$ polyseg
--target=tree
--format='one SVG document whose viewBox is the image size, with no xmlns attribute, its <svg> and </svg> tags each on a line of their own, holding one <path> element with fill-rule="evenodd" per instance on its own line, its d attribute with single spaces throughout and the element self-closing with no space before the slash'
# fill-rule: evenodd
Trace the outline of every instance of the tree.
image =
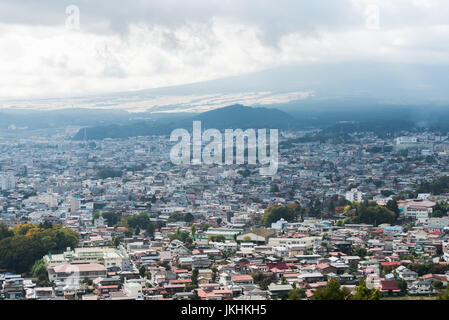
<svg viewBox="0 0 449 320">
<path fill-rule="evenodd" d="M 354 254 L 354 255 L 358 256 L 363 259 L 367 254 L 369 252 L 364 248 L 357 248 L 353 250 Z"/>
<path fill-rule="evenodd" d="M 335 203 L 332 201 L 330 201 L 328 207 L 328 212 L 331 214 L 335 214 L 335 208 L 336 210 Z"/>
<path fill-rule="evenodd" d="M 201 229 L 204 233 L 205 232 L 210 228 L 210 224 L 207 224 L 207 223 L 203 225 L 202 224 Z"/>
<path fill-rule="evenodd" d="M 185 214 L 179 211 L 174 211 L 170 216 L 168 220 L 168 222 L 172 222 L 185 221 Z"/>
<path fill-rule="evenodd" d="M 400 212 L 400 210 L 398 206 L 398 204 L 396 200 L 389 200 L 387 203 L 386 207 L 393 212 L 398 216 Z"/>
<path fill-rule="evenodd" d="M 2 224 L 0 224 L 0 240 L 4 239 L 5 238 L 12 237 L 14 235 L 13 231 L 10 230 L 6 225 Z"/>
<path fill-rule="evenodd" d="M 141 266 L 139 269 L 139 273 L 142 278 L 143 278 L 147 275 L 146 274 L 147 271 L 145 266 Z"/>
<path fill-rule="evenodd" d="M 93 222 L 97 219 L 101 217 L 101 213 L 97 211 L 98 212 L 94 212 L 92 218 L 92 222 Z"/>
<path fill-rule="evenodd" d="M 226 240 L 224 235 L 213 235 L 209 237 L 209 241 L 216 242 L 225 242 L 225 240 Z"/>
<path fill-rule="evenodd" d="M 170 241 L 177 240 L 181 241 L 184 243 L 192 243 L 192 239 L 190 236 L 189 232 L 183 231 L 182 230 L 178 228 L 176 232 L 174 234 L 170 234 L 169 237 Z"/>
<path fill-rule="evenodd" d="M 243 170 L 239 170 L 237 173 L 241 175 L 241 176 L 245 178 L 249 176 L 250 176 L 251 172 L 247 169 Z"/>
<path fill-rule="evenodd" d="M 115 226 L 118 222 L 120 217 L 119 216 L 119 215 L 113 212 L 103 212 L 101 216 L 105 219 L 107 220 L 107 225 L 110 227 Z"/>
<path fill-rule="evenodd" d="M 345 287 L 341 288 L 340 283 L 338 278 L 332 278 L 325 287 L 317 289 L 315 293 L 312 298 L 312 300 L 346 300 L 349 298 L 350 294 L 349 290 Z"/>
<path fill-rule="evenodd" d="M 103 179 L 110 178 L 121 177 L 123 174 L 124 173 L 120 170 L 113 169 L 109 168 L 105 168 L 100 170 L 99 169 L 97 176 L 98 174 L 98 178 Z"/>
<path fill-rule="evenodd" d="M 127 224 L 133 229 L 138 227 L 141 229 L 142 229 L 146 230 L 150 221 L 147 213 L 146 212 L 142 212 L 138 214 L 130 217 L 127 220 Z"/>
<path fill-rule="evenodd" d="M 215 282 L 217 277 L 218 269 L 218 268 L 214 266 L 212 269 L 213 274 L 212 275 L 212 282 Z"/>
<path fill-rule="evenodd" d="M 449 205 L 447 202 L 443 201 L 437 201 L 435 205 L 433 207 L 432 217 L 439 218 L 445 216 L 447 216 L 449 209 Z"/>
<path fill-rule="evenodd" d="M 381 195 L 385 197 L 390 197 L 388 196 L 395 195 L 393 194 L 395 193 L 390 190 L 381 190 Z"/>
<path fill-rule="evenodd" d="M 194 269 L 193 268 L 191 277 L 192 283 L 192 285 L 198 286 L 198 276 L 199 274 L 198 269 Z"/>
<path fill-rule="evenodd" d="M 147 234 L 151 237 L 155 236 L 154 235 L 154 234 L 156 227 L 154 223 L 153 222 L 149 222 L 146 229 Z"/>
<path fill-rule="evenodd" d="M 191 298 L 189 299 L 192 300 L 201 300 L 201 299 L 198 294 L 197 290 L 193 290 L 193 294 Z"/>
<path fill-rule="evenodd" d="M 129 238 L 133 236 L 133 232 L 130 230 L 126 230 L 124 231 L 125 237 Z"/>
<path fill-rule="evenodd" d="M 379 300 L 381 296 L 380 291 L 377 289 L 371 289 L 367 288 L 365 280 L 363 278 L 359 280 L 359 285 L 355 287 L 355 293 L 352 295 L 351 300 Z"/>
<path fill-rule="evenodd" d="M 40 259 L 47 253 L 57 251 L 64 250 L 68 247 L 74 248 L 78 243 L 79 239 L 78 235 L 75 231 L 61 227 L 61 225 L 53 224 L 51 228 L 46 229 L 32 223 L 28 223 L 16 226 L 12 231 L 13 233 L 8 232 L 6 237 L 0 240 L 0 266 L 12 272 L 22 273 L 30 271 L 36 261 Z"/>
<path fill-rule="evenodd" d="M 36 278 L 38 279 L 38 285 L 40 286 L 44 286 L 48 284 L 48 276 L 47 269 L 43 260 L 44 259 L 38 259 L 33 265 L 31 269 L 31 275 Z"/>
<path fill-rule="evenodd" d="M 395 283 L 401 291 L 401 293 L 406 294 L 407 292 L 407 290 L 408 286 L 406 281 L 402 279 L 398 280 L 396 280 Z"/>
<path fill-rule="evenodd" d="M 389 209 L 385 207 L 378 205 L 374 202 L 365 201 L 364 203 L 358 204 L 356 208 L 356 213 L 354 217 L 350 217 L 350 223 L 362 223 L 379 225 L 385 223 L 394 224 L 397 218 L 397 214 Z"/>
<path fill-rule="evenodd" d="M 313 197 L 309 202 L 307 208 L 308 206 L 309 211 L 309 215 L 315 217 L 319 217 L 321 214 L 322 204 L 320 200 L 316 197 Z"/>
<path fill-rule="evenodd" d="M 431 284 L 437 289 L 442 289 L 444 285 L 442 281 L 440 280 L 436 280 Z"/>
<path fill-rule="evenodd" d="M 189 223 L 190 222 L 194 221 L 194 216 L 190 213 L 186 213 L 184 217 L 184 221 Z"/>
<path fill-rule="evenodd" d="M 439 294 L 437 298 L 439 300 L 449 300 L 449 286 L 447 286 L 446 290 Z"/>
<path fill-rule="evenodd" d="M 418 193 L 431 193 L 434 195 L 439 195 L 443 193 L 449 193 L 449 176 L 443 176 L 436 179 L 431 182 L 422 182 L 418 187 L 416 191 Z"/>
<path fill-rule="evenodd" d="M 254 279 L 254 283 L 258 285 L 262 290 L 267 290 L 268 287 L 271 283 L 276 281 L 276 276 L 273 274 L 269 276 L 264 276 L 260 271 L 256 271 L 256 272 L 251 273 L 252 278 Z"/>
<path fill-rule="evenodd" d="M 274 222 L 279 221 L 277 220 L 283 219 L 290 222 L 294 220 L 296 216 L 295 214 L 296 212 L 295 208 L 290 207 L 286 206 L 270 206 L 267 210 L 266 208 L 264 215 L 262 219 L 263 224 L 268 227 Z"/>
<path fill-rule="evenodd" d="M 305 290 L 303 289 L 299 289 L 293 288 L 295 289 L 290 290 L 288 294 L 288 300 L 301 300 L 305 298 L 306 297 Z"/>
<path fill-rule="evenodd" d="M 118 247 L 120 244 L 120 239 L 119 237 L 115 237 L 113 241 L 113 243 L 114 247 Z"/>
</svg>

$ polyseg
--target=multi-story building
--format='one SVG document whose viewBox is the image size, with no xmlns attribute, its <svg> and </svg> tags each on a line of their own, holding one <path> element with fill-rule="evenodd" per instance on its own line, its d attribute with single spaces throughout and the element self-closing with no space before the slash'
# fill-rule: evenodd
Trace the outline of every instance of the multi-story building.
<svg viewBox="0 0 449 320">
<path fill-rule="evenodd" d="M 76 248 L 72 251 L 69 247 L 63 254 L 49 254 L 44 256 L 43 258 L 47 268 L 54 267 L 58 265 L 69 263 L 96 263 L 109 267 L 115 266 L 122 267 L 123 263 L 123 260 L 128 258 L 124 252 L 115 248 L 103 247 L 86 247 L 82 248 Z"/>
</svg>

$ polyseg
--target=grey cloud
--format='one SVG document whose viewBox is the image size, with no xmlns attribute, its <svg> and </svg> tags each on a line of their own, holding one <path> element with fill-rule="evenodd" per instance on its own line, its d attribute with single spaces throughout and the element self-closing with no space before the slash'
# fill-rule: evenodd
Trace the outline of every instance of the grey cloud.
<svg viewBox="0 0 449 320">
<path fill-rule="evenodd" d="M 361 29 L 364 25 L 364 16 L 351 0 L 316 0 L 312 1 L 284 0 L 191 0 L 187 1 L 171 0 L 153 0 L 149 1 L 137 0 L 132 1 L 112 0 L 44 0 L 40 1 L 30 0 L 0 0 L 0 21 L 7 23 L 38 24 L 46 25 L 53 24 L 63 24 L 65 20 L 65 8 L 69 5 L 75 4 L 80 8 L 82 28 L 91 31 L 96 31 L 97 21 L 108 21 L 113 32 L 126 33 L 129 23 L 142 23 L 172 27 L 183 25 L 188 21 L 206 23 L 213 17 L 221 17 L 231 19 L 237 22 L 258 26 L 263 33 L 261 36 L 265 42 L 274 43 L 284 34 L 295 32 L 311 35 L 319 28 L 336 29 L 352 28 L 357 27 Z M 397 26 L 413 24 L 438 23 L 447 23 L 447 15 L 449 11 L 449 3 L 440 2 L 438 10 L 413 6 L 410 1 L 399 0 L 392 3 L 400 4 L 392 10 L 381 7 L 381 21 L 386 26 Z"/>
</svg>

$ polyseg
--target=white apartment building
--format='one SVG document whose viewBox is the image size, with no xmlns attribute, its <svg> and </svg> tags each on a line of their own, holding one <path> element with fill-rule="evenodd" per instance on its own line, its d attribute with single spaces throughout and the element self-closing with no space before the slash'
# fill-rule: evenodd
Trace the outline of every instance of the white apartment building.
<svg viewBox="0 0 449 320">
<path fill-rule="evenodd" d="M 1 191 L 7 191 L 14 190 L 16 186 L 16 183 L 15 179 L 13 175 L 9 173 L 3 173 L 1 174 L 0 175 L 0 187 Z"/>
<path fill-rule="evenodd" d="M 268 247 L 272 248 L 277 247 L 287 247 L 293 245 L 299 245 L 303 246 L 307 249 L 310 249 L 314 247 L 314 245 L 321 241 L 321 237 L 305 237 L 301 238 L 270 238 L 268 242 Z"/>
<path fill-rule="evenodd" d="M 436 203 L 432 201 L 418 200 L 412 200 L 407 202 L 404 206 L 403 215 L 406 218 L 417 220 L 419 223 L 423 223 L 427 221 L 433 212 L 433 207 Z"/>
<path fill-rule="evenodd" d="M 45 265 L 49 268 L 54 267 L 62 264 L 73 263 L 95 263 L 103 265 L 106 267 L 117 266 L 121 267 L 123 259 L 127 259 L 123 252 L 115 248 L 103 247 L 86 247 L 84 248 L 76 248 L 72 250 L 68 247 L 65 253 L 59 254 L 48 254 L 43 257 Z"/>
<path fill-rule="evenodd" d="M 350 190 L 352 191 L 347 191 L 345 195 L 346 200 L 353 202 L 360 202 L 363 200 L 362 197 L 363 196 L 362 192 L 355 188 L 354 188 Z"/>
</svg>

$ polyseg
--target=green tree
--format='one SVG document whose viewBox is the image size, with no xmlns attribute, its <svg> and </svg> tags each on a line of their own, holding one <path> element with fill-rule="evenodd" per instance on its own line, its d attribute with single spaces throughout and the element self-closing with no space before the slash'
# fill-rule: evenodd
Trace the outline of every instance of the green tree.
<svg viewBox="0 0 449 320">
<path fill-rule="evenodd" d="M 216 242 L 225 242 L 225 240 L 226 240 L 224 235 L 213 235 L 209 237 L 209 241 Z"/>
<path fill-rule="evenodd" d="M 130 227 L 134 229 L 138 227 L 141 229 L 142 229 L 146 230 L 150 221 L 147 213 L 146 212 L 142 212 L 138 214 L 130 217 L 127 219 L 127 223 L 129 226 Z"/>
<path fill-rule="evenodd" d="M 97 174 L 98 178 L 103 179 L 109 178 L 122 177 L 123 173 L 121 170 L 118 170 L 109 168 L 105 168 L 100 170 L 99 170 Z"/>
<path fill-rule="evenodd" d="M 185 214 L 179 211 L 174 211 L 170 216 L 168 220 L 168 222 L 172 222 L 185 221 Z"/>
<path fill-rule="evenodd" d="M 277 220 L 283 219 L 290 222 L 292 221 L 296 218 L 295 211 L 296 213 L 295 208 L 290 207 L 286 206 L 270 206 L 267 210 L 266 208 L 264 215 L 262 219 L 263 224 L 268 227 L 274 222 L 279 221 Z"/>
<path fill-rule="evenodd" d="M 379 300 L 381 296 L 380 291 L 377 289 L 371 289 L 367 288 L 365 280 L 363 278 L 359 280 L 359 285 L 355 287 L 355 293 L 352 295 L 351 300 Z"/>
<path fill-rule="evenodd" d="M 447 286 L 446 290 L 445 290 L 438 295 L 437 299 L 440 300 L 449 300 L 449 286 Z"/>
<path fill-rule="evenodd" d="M 306 297 L 305 290 L 303 289 L 299 289 L 293 288 L 295 289 L 290 290 L 288 294 L 288 300 L 301 300 L 305 298 Z"/>
<path fill-rule="evenodd" d="M 0 224 L 0 240 L 4 239 L 5 238 L 12 237 L 14 235 L 13 231 L 10 230 L 6 225 L 2 224 Z"/>
<path fill-rule="evenodd" d="M 186 213 L 184 217 L 184 221 L 189 223 L 193 221 L 194 221 L 194 216 L 190 213 Z"/>
<path fill-rule="evenodd" d="M 146 229 L 147 234 L 151 237 L 155 236 L 154 235 L 155 229 L 156 231 L 156 226 L 153 222 L 149 222 Z"/>
<path fill-rule="evenodd" d="M 142 278 L 144 278 L 146 275 L 147 271 L 145 266 L 141 266 L 139 269 L 139 273 Z"/>
<path fill-rule="evenodd" d="M 444 285 L 442 281 L 440 280 L 436 280 L 431 284 L 437 289 L 442 289 Z"/>
<path fill-rule="evenodd" d="M 398 202 L 397 201 L 393 199 L 388 201 L 386 206 L 388 209 L 396 214 L 396 216 L 398 216 L 400 212 L 400 210 L 398 206 Z"/>
<path fill-rule="evenodd" d="M 101 217 L 101 213 L 97 211 L 98 212 L 94 212 L 92 218 L 92 222 L 93 222 L 97 219 Z"/>
<path fill-rule="evenodd" d="M 194 269 L 193 268 L 191 277 L 192 283 L 192 285 L 198 286 L 198 276 L 199 274 L 198 269 Z"/>
<path fill-rule="evenodd" d="M 169 237 L 170 241 L 177 240 L 181 241 L 185 243 L 191 243 L 192 241 L 191 237 L 189 232 L 183 231 L 182 230 L 178 228 L 176 232 L 173 234 L 169 234 Z"/>
<path fill-rule="evenodd" d="M 48 283 L 48 276 L 47 269 L 43 260 L 44 259 L 38 259 L 33 265 L 30 272 L 32 276 L 38 279 L 38 285 L 41 286 L 46 286 Z"/>
<path fill-rule="evenodd" d="M 321 288 L 318 288 L 312 298 L 312 300 L 346 300 L 350 297 L 350 293 L 348 289 L 344 287 L 342 289 L 338 278 L 332 278 L 325 287 Z"/>
<path fill-rule="evenodd" d="M 103 214 L 102 212 L 102 217 L 107 220 L 107 225 L 110 227 L 115 226 L 118 222 L 120 218 L 121 217 L 117 214 L 113 212 L 104 212 Z"/>
<path fill-rule="evenodd" d="M 119 237 L 115 237 L 113 241 L 113 243 L 114 247 L 118 247 L 120 244 L 120 239 Z"/>
<path fill-rule="evenodd" d="M 78 235 L 75 231 L 61 227 L 61 225 L 53 224 L 51 228 L 46 229 L 31 223 L 19 225 L 12 229 L 13 235 L 8 232 L 9 236 L 0 240 L 0 266 L 7 269 L 8 271 L 20 273 L 30 272 L 35 262 L 40 259 L 49 252 L 59 251 L 64 250 L 68 247 L 74 248 L 78 243 L 79 239 Z"/>
<path fill-rule="evenodd" d="M 400 289 L 401 291 L 401 293 L 406 294 L 407 292 L 407 290 L 408 286 L 406 281 L 402 279 L 398 280 L 396 280 L 395 283 Z"/>
</svg>

